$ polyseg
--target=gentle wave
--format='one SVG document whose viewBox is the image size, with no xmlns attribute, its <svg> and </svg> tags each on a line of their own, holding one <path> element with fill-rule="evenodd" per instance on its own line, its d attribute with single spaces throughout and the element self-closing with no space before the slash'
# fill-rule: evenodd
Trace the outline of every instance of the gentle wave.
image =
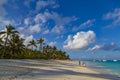
<svg viewBox="0 0 120 80">
<path fill-rule="evenodd" d="M 114 73 L 120 75 L 120 60 L 95 60 L 97 61 L 93 61 L 91 62 L 97 65 L 100 66 L 105 69 Z"/>
</svg>

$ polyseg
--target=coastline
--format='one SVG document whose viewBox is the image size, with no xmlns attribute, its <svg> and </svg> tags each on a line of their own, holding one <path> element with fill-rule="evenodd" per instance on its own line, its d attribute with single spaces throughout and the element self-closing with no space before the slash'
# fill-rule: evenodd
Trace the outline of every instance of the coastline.
<svg viewBox="0 0 120 80">
<path fill-rule="evenodd" d="M 90 63 L 86 63 L 86 67 L 81 67 L 80 68 L 79 63 L 78 61 L 64 60 L 31 60 L 27 59 L 17 60 L 13 60 L 9 59 L 7 60 L 0 60 L 0 80 L 34 80 L 32 79 L 39 80 L 120 80 L 120 77 L 116 75 L 110 73 L 106 71 L 101 68 L 102 69 L 96 68 L 95 67 L 97 66 L 90 67 Z M 104 71 L 106 72 L 103 72 Z"/>
<path fill-rule="evenodd" d="M 97 72 L 101 72 L 99 73 L 104 74 L 110 73 L 108 74 L 116 75 L 120 76 L 118 73 L 104 67 L 104 66 L 96 64 L 91 61 L 85 61 L 87 65 L 88 68 L 93 70 Z"/>
<path fill-rule="evenodd" d="M 108 73 L 115 75 L 118 75 L 120 78 L 120 74 L 117 72 L 115 72 L 115 71 L 105 67 L 106 66 L 99 65 L 101 64 L 96 64 L 96 61 L 95 63 L 92 61 L 86 61 L 84 62 L 88 63 L 89 68 L 98 72 L 105 73 L 107 74 Z M 116 66 L 117 66 L 117 65 L 116 64 Z"/>
</svg>

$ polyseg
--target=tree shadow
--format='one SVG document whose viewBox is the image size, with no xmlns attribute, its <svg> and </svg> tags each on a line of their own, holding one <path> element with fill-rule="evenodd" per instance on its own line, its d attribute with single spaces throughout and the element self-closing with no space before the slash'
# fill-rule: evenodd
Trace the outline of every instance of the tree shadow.
<svg viewBox="0 0 120 80">
<path fill-rule="evenodd" d="M 52 61 L 40 60 L 30 60 L 24 59 L 26 60 L 0 60 L 0 77 L 16 76 L 26 76 L 24 75 L 31 76 L 37 76 L 41 77 L 50 76 L 67 75 L 71 75 L 84 76 L 88 76 L 93 77 L 106 79 L 113 80 L 120 80 L 120 77 L 116 75 L 104 73 L 97 74 L 93 73 L 84 73 L 76 71 L 75 71 L 68 69 L 67 68 L 74 68 L 73 66 L 75 65 L 71 64 L 67 64 L 59 61 L 50 60 Z M 46 66 L 44 67 L 48 67 L 52 68 L 50 70 L 46 69 L 42 68 L 44 69 L 40 68 Z M 61 67 L 65 67 L 63 66 L 68 67 L 64 69 Z M 28 66 L 30 66 L 34 66 L 32 67 L 34 68 L 30 67 Z M 38 68 L 35 68 L 33 67 L 37 67 Z M 52 65 L 55 64 L 57 65 Z"/>
</svg>

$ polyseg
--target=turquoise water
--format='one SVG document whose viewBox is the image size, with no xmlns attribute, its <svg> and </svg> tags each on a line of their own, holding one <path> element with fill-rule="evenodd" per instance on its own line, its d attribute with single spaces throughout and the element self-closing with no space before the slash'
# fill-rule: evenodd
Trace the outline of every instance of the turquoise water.
<svg viewBox="0 0 120 80">
<path fill-rule="evenodd" d="M 109 61 L 93 61 L 93 63 L 99 66 L 102 66 L 102 68 L 106 69 L 113 72 L 114 73 L 118 74 L 119 76 L 120 74 L 120 61 L 113 61 L 107 60 Z"/>
</svg>

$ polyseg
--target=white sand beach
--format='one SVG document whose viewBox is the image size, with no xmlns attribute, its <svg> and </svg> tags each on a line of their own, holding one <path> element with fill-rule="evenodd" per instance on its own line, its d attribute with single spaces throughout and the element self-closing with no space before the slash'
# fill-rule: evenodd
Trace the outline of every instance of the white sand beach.
<svg viewBox="0 0 120 80">
<path fill-rule="evenodd" d="M 102 73 L 89 68 L 90 67 L 81 67 L 80 68 L 79 63 L 78 61 L 62 60 L 64 61 L 60 60 L 29 60 L 25 59 L 19 60 L 11 60 L 7 59 L 9 60 L 0 60 L 0 80 L 120 80 L 120 77 L 116 75 L 114 75 L 110 73 Z"/>
</svg>

